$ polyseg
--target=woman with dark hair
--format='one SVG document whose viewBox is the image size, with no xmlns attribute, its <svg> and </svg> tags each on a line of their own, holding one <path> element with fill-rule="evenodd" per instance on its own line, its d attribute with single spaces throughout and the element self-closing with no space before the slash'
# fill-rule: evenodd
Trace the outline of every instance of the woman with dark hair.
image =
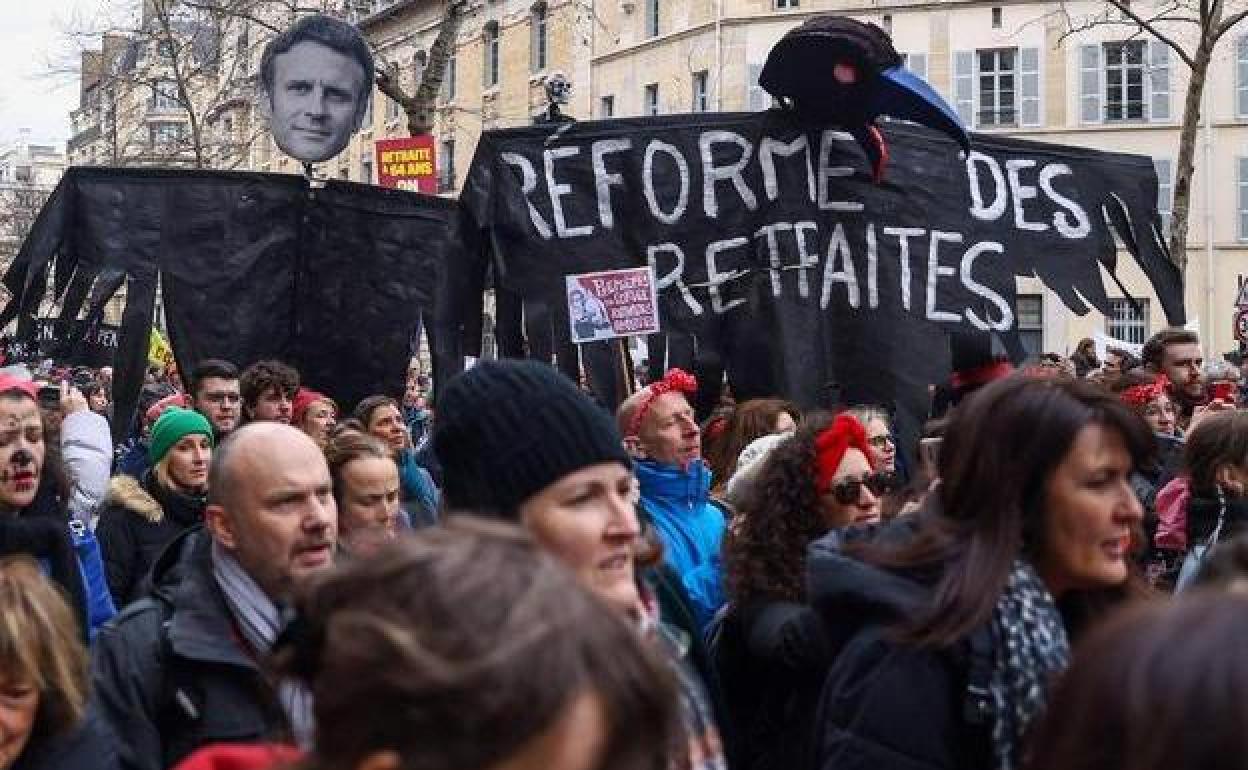
<svg viewBox="0 0 1248 770">
<path fill-rule="evenodd" d="M 1069 358 L 1074 365 L 1076 377 L 1083 378 L 1100 367 L 1101 363 L 1096 355 L 1095 344 L 1091 338 L 1082 338 L 1078 344 L 1075 352 Z"/>
<path fill-rule="evenodd" d="M 1248 530 L 1248 411 L 1216 412 L 1202 417 L 1187 437 L 1184 449 L 1183 474 L 1168 484 L 1157 496 L 1157 526 L 1154 544 L 1162 564 L 1179 570 L 1174 585 L 1182 589 L 1195 577 L 1206 554 L 1216 544 Z"/>
<path fill-rule="evenodd" d="M 93 535 L 80 519 L 71 516 L 68 507 L 72 487 L 62 462 L 57 442 L 46 440 L 43 417 L 36 401 L 37 387 L 33 382 L 0 374 L 0 555 L 23 554 L 36 558 L 47 573 L 66 593 L 85 633 L 93 637 L 96 629 L 116 613 L 106 580 L 98 546 Z"/>
<path fill-rule="evenodd" d="M 395 400 L 387 396 L 378 395 L 366 398 L 357 405 L 353 416 L 363 427 L 365 431 L 380 439 L 388 445 L 399 469 L 401 497 L 403 503 L 416 522 L 436 522 L 438 507 L 438 489 L 434 484 L 430 473 L 420 465 L 399 405 Z"/>
<path fill-rule="evenodd" d="M 706 449 L 705 459 L 711 471 L 713 483 L 712 494 L 718 494 L 736 471 L 739 457 L 744 448 L 763 435 L 791 433 L 796 427 L 801 412 L 792 403 L 779 399 L 755 399 L 738 404 L 726 418 L 722 430 Z"/>
<path fill-rule="evenodd" d="M 1248 645 L 1248 598 L 1241 593 L 1199 591 L 1171 603 L 1145 604 L 1120 614 L 1081 643 L 1066 674 L 1055 688 L 1047 716 L 1039 723 L 1032 740 L 1027 770 L 1241 770 L 1248 767 L 1248 705 L 1242 695 L 1248 686 L 1248 668 L 1243 663 L 1243 651 Z"/>
<path fill-rule="evenodd" d="M 832 529 L 878 521 L 886 477 L 872 470 L 871 451 L 863 426 L 848 413 L 833 417 L 821 412 L 808 417 L 793 436 L 773 449 L 743 502 L 725 540 L 725 570 L 730 604 L 712 635 L 712 654 L 731 723 L 734 768 L 799 768 L 807 765 L 813 710 L 827 664 L 824 653 L 827 644 L 821 622 L 807 603 L 804 560 L 809 544 Z"/>
<path fill-rule="evenodd" d="M 98 719 L 87 713 L 88 659 L 80 627 L 61 590 L 41 574 L 37 564 L 25 555 L 0 559 L 0 770 L 108 770 L 119 766 L 111 735 Z"/>
<path fill-rule="evenodd" d="M 401 528 L 408 528 L 400 503 L 400 486 L 398 470 L 387 446 L 374 436 L 353 430 L 344 430 L 335 433 L 324 448 L 338 512 L 339 548 L 352 557 L 368 558 L 387 542 L 395 538 Z"/>
<path fill-rule="evenodd" d="M 297 604 L 297 619 L 273 650 L 277 674 L 304 683 L 313 696 L 317 729 L 312 753 L 301 761 L 282 765 L 283 754 L 266 747 L 210 747 L 184 761 L 178 770 L 265 768 L 293 770 L 399 770 L 539 768 L 543 770 L 670 770 L 671 747 L 678 742 L 677 698 L 669 672 L 625 622 L 515 528 L 501 524 L 455 521 L 390 544 L 370 559 L 353 561 L 315 585 Z"/>
<path fill-rule="evenodd" d="M 1130 472 L 1154 450 L 1150 428 L 1117 398 L 1083 382 L 1012 377 L 990 384 L 959 406 L 947 427 L 939 459 L 940 483 L 917 518 L 901 518 L 866 544 L 847 544 L 837 532 L 814 544 L 808 556 L 810 599 L 838 640 L 838 652 L 824 686 L 815 728 L 815 755 L 818 768 L 911 768 L 1008 769 L 1019 767 L 1027 730 L 1044 709 L 1049 681 L 1067 666 L 1070 638 L 1129 592 L 1132 542 L 1143 513 L 1130 485 Z"/>
<path fill-rule="evenodd" d="M 443 503 L 447 512 L 463 511 L 522 525 L 544 548 L 571 569 L 585 585 L 634 625 L 638 634 L 666 656 L 679 678 L 688 746 L 671 757 L 673 764 L 696 770 L 722 770 L 725 760 L 707 692 L 693 669 L 702 650 L 690 612 L 680 630 L 665 624 L 655 592 L 640 576 L 646 562 L 659 560 L 644 539 L 637 511 L 639 487 L 615 420 L 550 365 L 534 361 L 485 361 L 450 381 L 440 395 L 433 442 L 444 471 Z M 677 596 L 662 609 L 689 608 L 688 596 Z M 675 597 L 680 582 L 673 578 L 664 582 Z"/>
</svg>

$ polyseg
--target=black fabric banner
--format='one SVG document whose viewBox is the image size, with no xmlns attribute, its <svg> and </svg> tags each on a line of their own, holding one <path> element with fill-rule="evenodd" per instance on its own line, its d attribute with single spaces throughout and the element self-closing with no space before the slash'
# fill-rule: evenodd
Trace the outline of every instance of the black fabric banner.
<svg viewBox="0 0 1248 770">
<path fill-rule="evenodd" d="M 91 284 L 89 320 L 126 277 L 127 303 L 119 336 L 115 435 L 126 431 L 143 378 L 157 282 L 161 284 L 172 345 L 180 370 L 187 373 L 202 358 L 221 357 L 243 366 L 270 356 L 297 366 L 309 386 L 333 394 L 346 409 L 370 394 L 402 394 L 411 333 L 423 311 L 435 352 L 435 370 L 458 370 L 462 356 L 456 323 L 436 301 L 462 241 L 458 236 L 458 210 L 454 202 L 407 192 L 336 181 L 312 189 L 303 177 L 268 174 L 174 170 L 75 168 L 67 172 L 4 281 L 15 297 L 0 319 L 32 318 L 42 298 L 48 268 L 55 263 L 57 296 L 67 303 L 62 318 L 75 318 Z"/>
<path fill-rule="evenodd" d="M 1145 157 L 977 135 L 969 159 L 941 134 L 916 126 L 889 122 L 884 130 L 892 155 L 883 184 L 873 183 L 858 144 L 846 133 L 799 126 L 789 114 L 774 109 L 763 113 L 677 115 L 488 131 L 479 144 L 460 202 L 492 248 L 495 279 L 528 308 L 561 305 L 564 275 L 648 265 L 657 273 L 666 340 L 652 340 L 651 350 L 668 364 L 691 366 L 714 381 L 725 370 L 738 399 L 781 393 L 810 407 L 835 389 L 845 401 L 895 404 L 915 417 L 926 413 L 927 386 L 949 376 L 949 335 L 997 335 L 1020 358 L 1015 322 L 1015 277 L 1037 275 L 1075 313 L 1110 309 L 1099 268 L 1116 272 L 1115 230 L 1152 283 L 1169 324 L 1184 323 L 1181 274 L 1167 257 L 1156 210 L 1157 184 L 1152 162 Z M 544 355 L 569 337 L 566 325 L 553 324 L 554 342 L 539 346 Z M 614 373 L 590 372 L 596 386 Z M 484 272 L 485 259 L 464 266 Z"/>
</svg>

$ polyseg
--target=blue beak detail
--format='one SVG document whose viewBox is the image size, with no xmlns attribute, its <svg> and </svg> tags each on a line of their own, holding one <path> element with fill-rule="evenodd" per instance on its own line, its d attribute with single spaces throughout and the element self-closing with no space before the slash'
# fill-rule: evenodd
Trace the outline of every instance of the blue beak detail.
<svg viewBox="0 0 1248 770">
<path fill-rule="evenodd" d="M 955 110 L 924 80 L 902 66 L 896 66 L 880 73 L 869 113 L 873 117 L 883 115 L 924 125 L 942 132 L 958 142 L 964 152 L 970 153 L 970 136 Z"/>
</svg>

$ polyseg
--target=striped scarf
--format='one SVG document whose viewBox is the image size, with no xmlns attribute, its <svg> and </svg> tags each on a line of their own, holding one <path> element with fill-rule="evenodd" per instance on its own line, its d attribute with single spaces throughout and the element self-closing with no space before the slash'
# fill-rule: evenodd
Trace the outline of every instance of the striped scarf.
<svg viewBox="0 0 1248 770">
<path fill-rule="evenodd" d="M 211 555 L 214 576 L 223 593 L 227 605 L 242 635 L 257 656 L 264 656 L 270 651 L 283 625 L 279 608 L 265 593 L 230 552 L 214 540 Z M 278 698 L 289 721 L 296 742 L 304 751 L 312 749 L 314 733 L 314 719 L 311 693 L 302 685 L 289 681 L 282 681 L 277 684 Z"/>
</svg>

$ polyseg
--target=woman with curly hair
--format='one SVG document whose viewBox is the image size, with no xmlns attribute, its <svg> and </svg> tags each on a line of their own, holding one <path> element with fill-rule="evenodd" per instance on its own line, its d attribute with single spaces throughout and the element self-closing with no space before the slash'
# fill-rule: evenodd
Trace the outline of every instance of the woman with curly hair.
<svg viewBox="0 0 1248 770">
<path fill-rule="evenodd" d="M 824 414 L 810 417 L 792 437 L 772 450 L 757 480 L 744 497 L 742 508 L 725 541 L 725 567 L 731 604 L 714 635 L 713 654 L 734 737 L 732 767 L 749 769 L 806 767 L 814 706 L 825 667 L 826 634 L 816 614 L 807 606 L 804 580 L 806 546 L 832 529 L 880 520 L 880 498 L 887 478 L 873 469 L 871 449 L 863 425 L 847 413 L 832 418 Z"/>
<path fill-rule="evenodd" d="M 712 474 L 712 494 L 717 495 L 736 471 L 740 454 L 751 442 L 765 435 L 789 433 L 795 429 L 800 413 L 795 404 L 781 399 L 753 399 L 740 404 L 726 417 L 722 428 L 706 448 L 705 457 Z"/>
</svg>

